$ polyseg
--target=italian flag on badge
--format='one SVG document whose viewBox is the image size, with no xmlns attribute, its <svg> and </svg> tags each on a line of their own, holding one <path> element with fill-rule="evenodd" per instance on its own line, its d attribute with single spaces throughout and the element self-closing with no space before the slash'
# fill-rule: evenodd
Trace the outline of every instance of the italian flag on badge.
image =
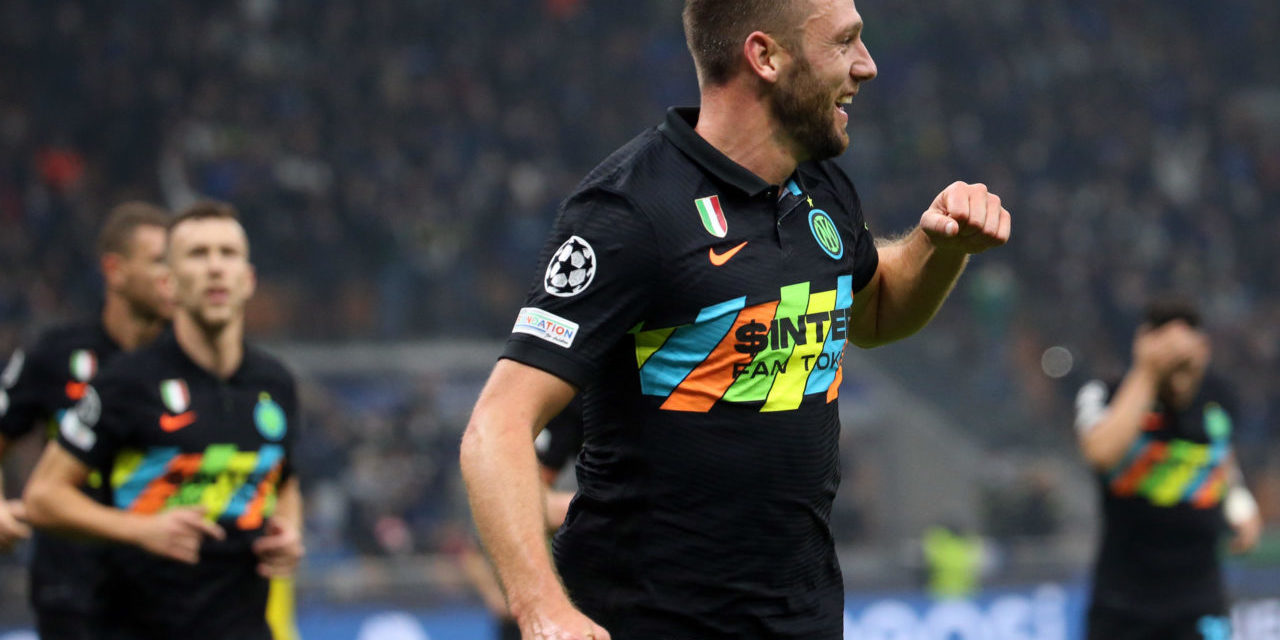
<svg viewBox="0 0 1280 640">
<path fill-rule="evenodd" d="M 160 386 L 161 395 L 165 405 L 172 414 L 181 414 L 188 408 L 190 401 L 190 397 L 188 387 L 184 380 L 180 379 L 170 379 L 162 382 Z"/>
<path fill-rule="evenodd" d="M 727 223 L 717 195 L 696 199 L 695 204 L 698 210 L 702 223 L 709 233 L 719 238 L 723 238 L 727 233 Z"/>
</svg>

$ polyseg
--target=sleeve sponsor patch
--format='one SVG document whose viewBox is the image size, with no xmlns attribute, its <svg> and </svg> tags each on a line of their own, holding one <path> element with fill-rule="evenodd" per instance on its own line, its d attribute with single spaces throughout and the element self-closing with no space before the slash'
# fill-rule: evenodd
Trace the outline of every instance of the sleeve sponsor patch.
<svg viewBox="0 0 1280 640">
<path fill-rule="evenodd" d="M 1081 388 L 1076 397 L 1076 412 L 1075 427 L 1078 433 L 1082 434 L 1091 430 L 1107 413 L 1108 406 L 1107 402 L 1108 396 L 1107 386 L 1100 380 L 1092 380 Z"/>
<path fill-rule="evenodd" d="M 7 365 L 0 376 L 0 383 L 5 389 L 12 388 L 17 382 L 25 362 L 25 353 L 20 349 L 14 352 L 10 358 Z"/>
<path fill-rule="evenodd" d="M 513 329 L 513 333 L 521 333 L 531 335 L 568 349 L 572 344 L 579 328 L 578 324 L 537 308 L 526 307 L 521 309 Z"/>
<path fill-rule="evenodd" d="M 93 387 L 89 386 L 85 391 L 85 395 L 72 411 L 66 411 L 59 424 L 59 430 L 67 442 L 86 452 L 91 451 L 96 443 L 97 437 L 93 430 L 101 414 L 101 405 L 99 397 Z"/>
</svg>

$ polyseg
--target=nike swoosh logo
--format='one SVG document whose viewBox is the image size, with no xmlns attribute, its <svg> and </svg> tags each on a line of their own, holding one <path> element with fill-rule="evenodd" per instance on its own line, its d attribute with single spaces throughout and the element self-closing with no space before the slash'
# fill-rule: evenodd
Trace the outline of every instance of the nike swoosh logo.
<svg viewBox="0 0 1280 640">
<path fill-rule="evenodd" d="M 83 382 L 68 382 L 65 387 L 65 391 L 66 395 L 70 400 L 77 401 L 83 398 L 87 384 Z"/>
<path fill-rule="evenodd" d="M 166 432 L 174 432 L 190 425 L 196 420 L 196 415 L 194 411 L 188 411 L 178 415 L 162 414 L 159 420 L 159 425 L 162 430 Z"/>
<path fill-rule="evenodd" d="M 723 253 L 717 254 L 713 248 L 709 248 L 709 261 L 715 266 L 719 267 L 726 263 L 748 244 L 747 240 Z"/>
</svg>

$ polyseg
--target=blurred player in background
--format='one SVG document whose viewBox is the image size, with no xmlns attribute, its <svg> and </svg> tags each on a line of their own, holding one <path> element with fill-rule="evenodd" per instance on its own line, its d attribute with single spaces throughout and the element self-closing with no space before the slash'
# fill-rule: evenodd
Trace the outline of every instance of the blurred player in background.
<svg viewBox="0 0 1280 640">
<path fill-rule="evenodd" d="M 598 166 L 565 201 L 542 256 L 542 268 L 464 433 L 460 461 L 477 527 L 504 584 L 508 601 L 526 639 L 752 638 L 830 640 L 842 637 L 844 590 L 828 519 L 838 482 L 838 395 L 846 341 L 867 348 L 907 337 L 927 324 L 950 291 L 970 255 L 1006 243 L 1011 217 L 985 185 L 955 182 L 926 204 L 918 226 L 897 240 L 876 243 L 865 222 L 853 184 L 832 160 L 849 146 L 847 105 L 877 69 L 861 37 L 863 20 L 850 0 L 687 0 L 684 23 L 701 90 L 701 109 L 671 109 L 662 124 L 641 134 Z M 579 389 L 583 394 L 584 448 L 578 462 L 579 491 L 554 541 L 555 569 L 548 557 L 533 440 Z"/>
<path fill-rule="evenodd" d="M 244 310 L 256 286 L 247 239 L 233 207 L 207 202 L 187 209 L 170 224 L 168 256 L 177 290 L 173 329 L 145 348 L 123 356 L 104 370 L 61 422 L 57 441 L 48 445 L 25 492 L 29 520 L 38 527 L 78 532 L 122 543 L 108 549 L 104 615 L 106 638 L 221 640 L 269 640 L 272 636 L 265 619 L 269 577 L 292 575 L 302 555 L 300 489 L 289 462 L 298 424 L 294 378 L 274 359 L 244 342 Z M 109 480 L 110 507 L 95 502 L 76 491 L 92 469 L 100 469 Z"/>
<path fill-rule="evenodd" d="M 1229 640 L 1230 632 L 1227 598 L 1221 574 L 1218 544 L 1227 525 L 1235 531 L 1230 549 L 1240 554 L 1252 548 L 1259 539 L 1263 521 L 1251 496 L 1242 483 L 1231 444 L 1233 405 L 1223 382 L 1207 371 L 1212 350 L 1194 306 L 1174 298 L 1152 301 L 1133 342 L 1131 367 L 1117 384 L 1091 380 L 1078 392 L 1076 424 L 1081 452 L 1097 472 L 1102 494 L 1103 529 L 1094 572 L 1088 631 L 1089 640 Z"/>
<path fill-rule="evenodd" d="M 97 253 L 104 286 L 104 302 L 100 316 L 95 322 L 55 328 L 45 332 L 31 349 L 15 351 L 4 371 L 0 399 L 0 456 L 11 442 L 41 427 L 53 438 L 59 417 L 81 399 L 94 374 L 118 354 L 148 343 L 166 327 L 172 312 L 172 290 L 165 256 L 167 212 L 147 203 L 128 202 L 111 209 L 98 237 Z M 42 533 L 35 538 L 30 570 L 30 594 L 39 636 L 45 640 L 95 638 L 99 611 L 100 551 L 99 545 Z M 26 537 L 29 531 L 21 521 L 21 502 L 0 503 L 0 550 L 8 549 L 15 540 Z M 101 477 L 94 473 L 83 490 L 95 495 L 101 492 Z"/>
<path fill-rule="evenodd" d="M 546 520 L 548 534 L 554 533 L 563 523 L 574 492 L 554 489 L 561 473 L 577 455 L 582 446 L 582 418 L 580 402 L 576 397 L 564 410 L 551 420 L 534 441 L 541 476 L 545 486 Z M 457 552 L 462 570 L 498 623 L 497 640 L 521 640 L 520 630 L 507 605 L 501 586 L 492 566 L 481 550 L 467 538 L 461 543 Z"/>
</svg>

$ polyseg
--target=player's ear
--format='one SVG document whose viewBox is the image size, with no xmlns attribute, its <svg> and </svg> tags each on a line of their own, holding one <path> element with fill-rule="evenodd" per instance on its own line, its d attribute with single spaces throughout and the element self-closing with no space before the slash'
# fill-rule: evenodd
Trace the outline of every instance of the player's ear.
<svg viewBox="0 0 1280 640">
<path fill-rule="evenodd" d="M 770 35 L 760 31 L 756 31 L 749 34 L 743 45 L 743 49 L 747 64 L 754 74 L 766 82 L 772 84 L 777 82 L 781 73 L 781 67 L 789 62 L 791 56 L 782 45 Z"/>
<path fill-rule="evenodd" d="M 247 277 L 248 281 L 248 290 L 246 300 L 252 298 L 252 297 L 256 291 L 257 280 L 256 271 L 253 265 L 249 263 L 248 268 L 248 273 Z"/>
<path fill-rule="evenodd" d="M 125 257 L 118 253 L 109 252 L 101 255 L 99 259 L 99 265 L 104 281 L 109 289 L 115 289 L 123 286 L 126 278 L 124 270 Z"/>
</svg>

